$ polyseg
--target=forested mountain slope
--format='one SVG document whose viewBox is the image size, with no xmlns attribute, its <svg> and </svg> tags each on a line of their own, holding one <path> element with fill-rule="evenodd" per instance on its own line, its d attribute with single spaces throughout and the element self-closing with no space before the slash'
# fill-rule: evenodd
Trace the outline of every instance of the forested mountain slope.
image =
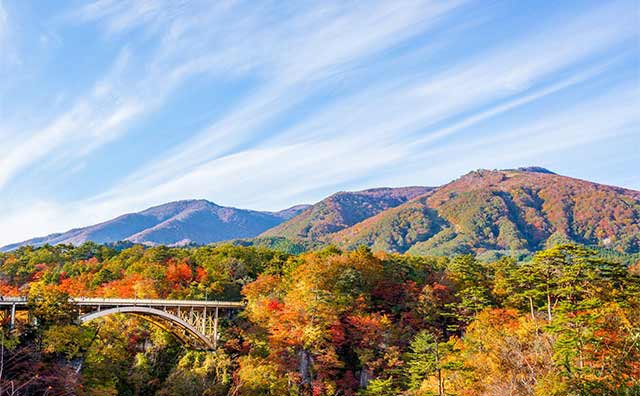
<svg viewBox="0 0 640 396">
<path fill-rule="evenodd" d="M 339 192 L 330 196 L 315 204 L 287 222 L 265 232 L 262 236 L 277 236 L 291 238 L 305 238 L 316 239 L 349 227 L 379 213 L 402 204 L 431 190 L 429 187 L 405 187 L 401 188 L 377 188 L 354 192 Z"/>
<path fill-rule="evenodd" d="M 420 196 L 398 206 L 384 210 L 353 225 L 331 233 L 297 233 L 297 237 L 316 238 L 348 249 L 363 244 L 379 250 L 425 254 L 532 252 L 562 242 L 574 242 L 611 249 L 626 253 L 637 253 L 640 249 L 640 192 L 562 176 L 540 168 L 524 168 L 516 170 L 481 170 L 471 172 L 441 187 L 427 191 Z M 301 220 L 305 220 L 304 230 L 327 229 L 325 221 L 314 222 L 309 211 L 265 233 L 271 235 L 288 236 L 292 233 L 279 231 L 300 230 Z"/>
<path fill-rule="evenodd" d="M 424 255 L 443 255 L 463 253 L 475 253 L 488 258 L 505 255 L 525 255 L 559 243 L 574 242 L 624 254 L 640 252 L 640 192 L 562 176 L 536 166 L 512 170 L 480 170 L 471 172 L 441 187 L 378 188 L 354 192 L 338 192 L 313 205 L 300 205 L 278 212 L 261 212 L 220 206 L 205 200 L 178 201 L 154 207 L 138 213 L 127 214 L 107 222 L 6 246 L 3 250 L 10 250 L 27 244 L 37 246 L 62 243 L 80 244 L 86 241 L 105 243 L 123 240 L 148 245 L 165 244 L 169 245 L 202 244 L 232 240 L 244 245 L 254 243 L 297 253 L 307 246 L 317 247 L 323 244 L 332 244 L 351 250 L 362 244 L 377 250 Z"/>
</svg>

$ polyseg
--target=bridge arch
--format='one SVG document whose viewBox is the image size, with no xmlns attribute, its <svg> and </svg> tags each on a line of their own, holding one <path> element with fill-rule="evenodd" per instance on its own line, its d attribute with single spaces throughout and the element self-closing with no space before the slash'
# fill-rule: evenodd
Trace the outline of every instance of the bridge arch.
<svg viewBox="0 0 640 396">
<path fill-rule="evenodd" d="M 89 322 L 96 319 L 120 313 L 127 314 L 131 314 L 141 318 L 172 334 L 184 344 L 196 349 L 215 349 L 214 342 L 192 325 L 177 316 L 165 311 L 149 307 L 139 306 L 124 306 L 101 310 L 82 315 L 79 319 L 82 324 Z"/>
</svg>

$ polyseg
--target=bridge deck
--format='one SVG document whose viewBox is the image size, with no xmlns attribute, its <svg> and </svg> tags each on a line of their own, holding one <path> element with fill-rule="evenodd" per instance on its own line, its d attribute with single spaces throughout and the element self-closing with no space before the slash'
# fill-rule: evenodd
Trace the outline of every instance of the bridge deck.
<svg viewBox="0 0 640 396">
<path fill-rule="evenodd" d="M 242 302 L 228 301 L 158 299 L 138 299 L 77 297 L 68 299 L 77 306 L 80 321 L 84 323 L 102 317 L 117 313 L 132 314 L 143 318 L 174 335 L 183 343 L 197 349 L 209 350 L 216 349 L 219 336 L 218 327 L 219 309 L 242 309 L 246 305 Z M 0 310 L 5 312 L 4 320 L 9 319 L 11 328 L 16 324 L 16 311 L 25 311 L 29 309 L 27 297 L 18 297 L 0 296 Z"/>
<path fill-rule="evenodd" d="M 187 300 L 165 299 L 132 299 L 110 298 L 71 298 L 69 301 L 79 306 L 105 307 L 130 306 L 165 307 L 182 307 L 198 309 L 207 308 L 243 308 L 245 304 L 241 302 L 223 301 Z M 25 297 L 14 297 L 0 296 L 0 307 L 8 307 L 15 306 L 17 309 L 26 308 L 28 299 Z"/>
</svg>

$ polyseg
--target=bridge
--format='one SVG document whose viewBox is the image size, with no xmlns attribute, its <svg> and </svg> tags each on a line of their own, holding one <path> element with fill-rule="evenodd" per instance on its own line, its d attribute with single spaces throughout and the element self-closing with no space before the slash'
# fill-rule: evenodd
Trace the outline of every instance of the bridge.
<svg viewBox="0 0 640 396">
<path fill-rule="evenodd" d="M 220 309 L 237 310 L 244 308 L 244 304 L 240 302 L 220 301 L 144 299 L 88 298 L 72 298 L 68 300 L 77 307 L 79 320 L 83 324 L 99 318 L 121 313 L 139 317 L 159 327 L 175 336 L 181 342 L 192 349 L 207 350 L 216 349 L 219 336 L 218 325 Z M 28 311 L 28 301 L 26 297 L 12 297 L 0 296 L 0 310 L 5 310 L 5 318 L 9 318 L 12 328 L 15 324 L 17 311 Z"/>
</svg>

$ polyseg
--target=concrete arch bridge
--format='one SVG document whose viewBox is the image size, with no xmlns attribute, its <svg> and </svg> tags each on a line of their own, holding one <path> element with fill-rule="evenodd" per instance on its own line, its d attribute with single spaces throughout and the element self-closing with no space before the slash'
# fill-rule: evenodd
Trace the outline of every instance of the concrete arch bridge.
<svg viewBox="0 0 640 396">
<path fill-rule="evenodd" d="M 182 300 L 150 299 L 82 298 L 73 298 L 69 300 L 79 309 L 79 320 L 82 324 L 96 319 L 119 313 L 137 316 L 155 325 L 172 334 L 185 345 L 191 348 L 201 350 L 211 350 L 216 348 L 219 337 L 218 325 L 220 310 L 232 311 L 244 308 L 243 302 L 220 301 Z M 0 296 L 0 310 L 4 311 L 4 318 L 10 322 L 11 326 L 15 325 L 17 311 L 28 311 L 27 298 L 23 297 L 12 297 Z"/>
</svg>

